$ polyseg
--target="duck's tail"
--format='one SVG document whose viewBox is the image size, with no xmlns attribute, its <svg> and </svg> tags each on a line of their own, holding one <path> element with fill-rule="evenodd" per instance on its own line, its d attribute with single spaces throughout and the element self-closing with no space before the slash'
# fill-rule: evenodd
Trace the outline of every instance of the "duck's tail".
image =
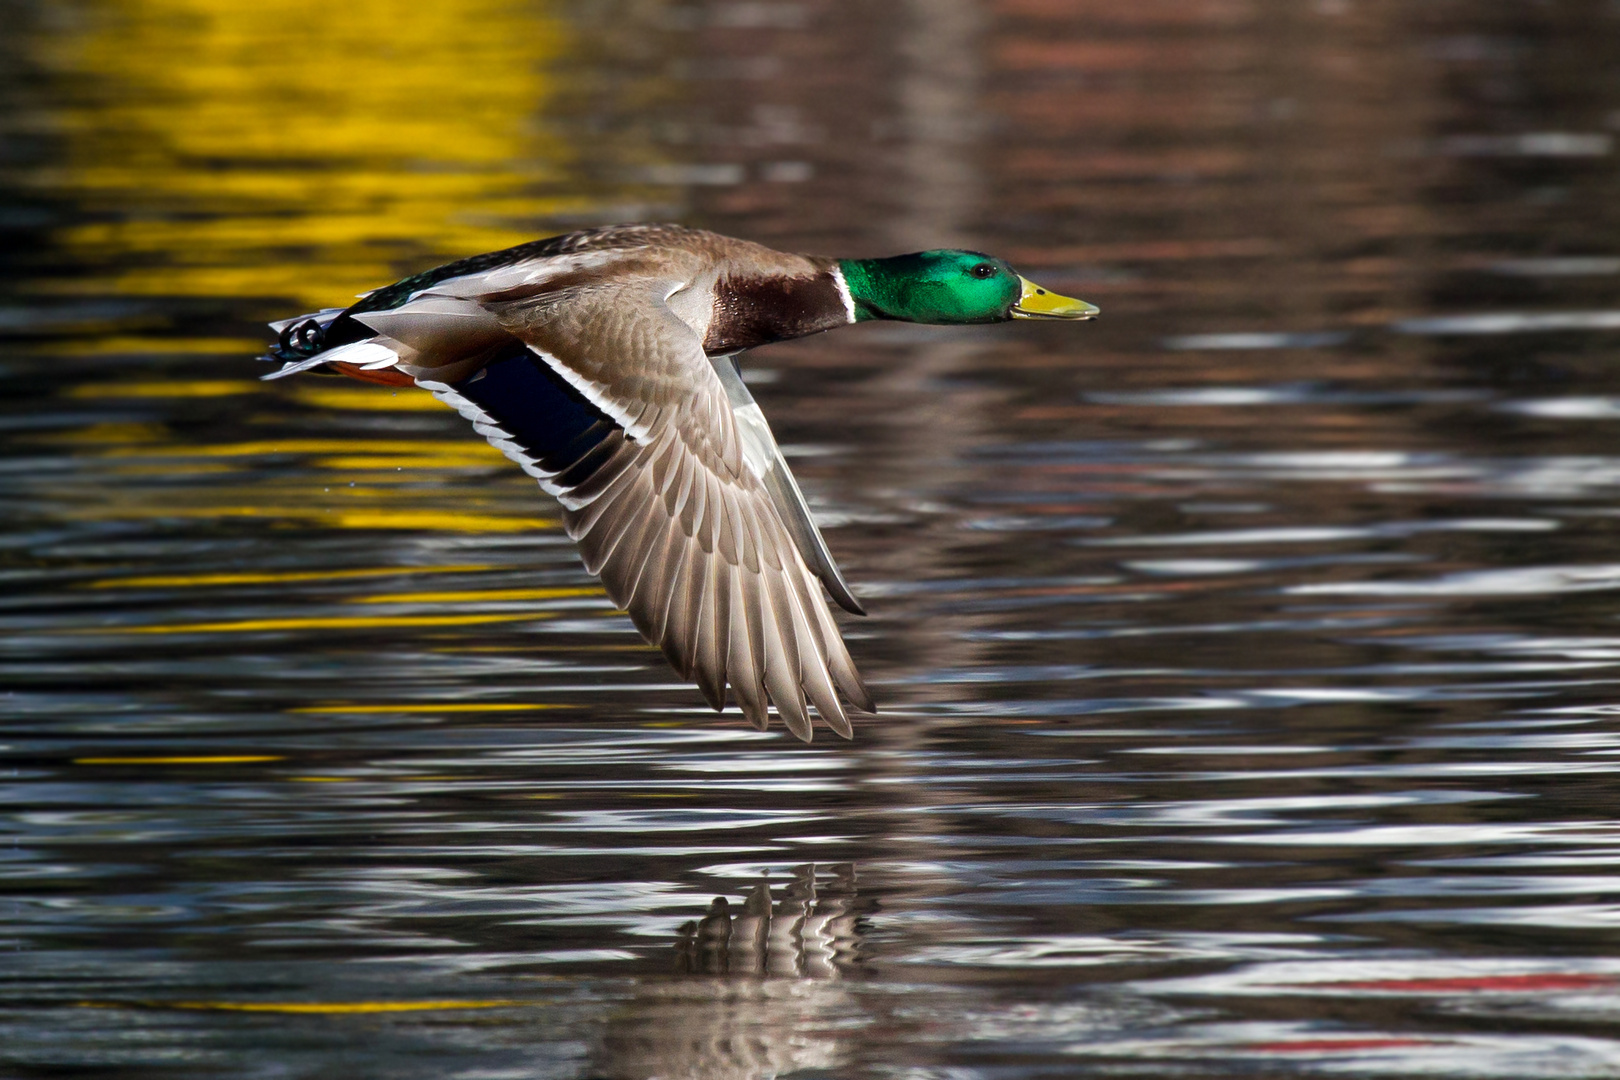
<svg viewBox="0 0 1620 1080">
<path fill-rule="evenodd" d="M 278 335 L 277 343 L 260 359 L 270 362 L 280 362 L 283 366 L 278 370 L 262 377 L 267 380 L 280 378 L 326 364 L 334 359 L 360 361 L 359 357 L 336 356 L 343 348 L 327 350 L 324 342 L 325 332 L 332 322 L 347 309 L 341 308 L 328 308 L 317 312 L 270 323 L 268 327 Z"/>
</svg>

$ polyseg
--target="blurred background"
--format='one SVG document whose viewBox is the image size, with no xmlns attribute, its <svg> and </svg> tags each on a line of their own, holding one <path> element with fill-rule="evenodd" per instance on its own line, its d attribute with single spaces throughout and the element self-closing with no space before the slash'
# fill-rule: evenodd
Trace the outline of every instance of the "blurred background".
<svg viewBox="0 0 1620 1080">
<path fill-rule="evenodd" d="M 1620 6 L 1610 0 L 890 0 L 459 0 L 438 4 L 101 0 L 0 0 L 0 909 L 0 1071 L 15 1077 L 806 1077 L 963 1078 L 1296 1076 L 1595 1077 L 1619 1074 L 1620 756 L 1620 371 Z M 435 263 L 583 226 L 673 220 L 804 252 L 860 257 L 953 244 L 997 253 L 1043 284 L 1102 306 L 1097 323 L 953 328 L 873 324 L 758 351 L 746 372 L 870 618 L 842 623 L 883 710 L 848 744 L 755 732 L 678 682 L 585 573 L 536 486 L 425 394 L 315 377 L 260 384 L 266 321 L 329 305 Z"/>
</svg>

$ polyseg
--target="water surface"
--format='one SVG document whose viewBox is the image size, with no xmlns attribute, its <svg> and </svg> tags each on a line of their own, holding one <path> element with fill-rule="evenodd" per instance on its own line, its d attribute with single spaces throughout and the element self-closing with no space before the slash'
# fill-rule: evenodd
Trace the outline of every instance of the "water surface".
<svg viewBox="0 0 1620 1080">
<path fill-rule="evenodd" d="M 1619 1073 L 1620 504 L 1616 16 L 1613 6 L 1227 2 L 1146 6 L 1044 0 L 582 4 L 478 0 L 439 6 L 8 2 L 0 72 L 0 705 L 3 801 L 0 1063 L 14 1077 L 832 1077 L 1295 1076 L 1602 1077 Z M 997 251 L 1049 286 L 1102 305 L 1098 323 L 949 329 L 874 324 L 758 352 L 748 374 L 870 618 L 842 622 L 883 709 L 855 738 L 803 744 L 708 711 L 586 576 L 544 495 L 426 395 L 318 378 L 260 384 L 263 320 L 329 304 L 435 262 L 586 224 L 673 219 L 800 250 L 859 256 L 950 243 Z"/>
</svg>

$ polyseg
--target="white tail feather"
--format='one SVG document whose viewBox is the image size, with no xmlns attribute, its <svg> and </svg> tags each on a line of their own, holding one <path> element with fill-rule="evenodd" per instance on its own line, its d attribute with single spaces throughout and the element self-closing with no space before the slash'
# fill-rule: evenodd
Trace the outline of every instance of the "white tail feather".
<svg viewBox="0 0 1620 1080">
<path fill-rule="evenodd" d="M 280 370 L 261 377 L 266 381 L 281 378 L 330 363 L 339 362 L 354 364 L 366 370 L 373 370 L 394 365 L 399 361 L 398 353 L 374 341 L 361 341 L 347 344 L 302 360 L 286 363 Z"/>
</svg>

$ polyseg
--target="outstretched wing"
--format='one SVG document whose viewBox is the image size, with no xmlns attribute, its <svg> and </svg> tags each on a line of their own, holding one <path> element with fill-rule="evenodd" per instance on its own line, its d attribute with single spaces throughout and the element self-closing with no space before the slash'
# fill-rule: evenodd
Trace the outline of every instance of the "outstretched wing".
<svg viewBox="0 0 1620 1080">
<path fill-rule="evenodd" d="M 751 457 L 725 389 L 694 332 L 663 303 L 677 283 L 643 281 L 486 304 L 505 328 L 621 430 L 557 482 L 569 532 L 579 544 L 587 566 L 682 674 L 697 681 L 711 704 L 720 707 L 729 681 L 751 721 L 763 725 L 769 699 L 797 736 L 810 738 L 807 698 L 834 730 L 847 737 L 852 733 L 838 691 L 863 711 L 873 707 L 808 567 L 773 500 L 766 479 L 771 467 Z"/>
<path fill-rule="evenodd" d="M 795 735 L 810 739 L 809 702 L 841 736 L 853 734 L 840 694 L 862 712 L 874 705 L 848 654 L 791 525 L 785 522 L 769 485 L 792 480 L 771 439 L 766 461 L 740 427 L 727 391 L 695 333 L 663 304 L 668 287 L 644 282 L 481 303 L 506 334 L 523 342 L 524 351 L 500 353 L 471 377 L 450 383 L 419 375 L 417 382 L 457 409 L 562 502 L 568 532 L 578 543 L 588 571 L 601 577 L 608 592 L 684 677 L 695 680 L 712 706 L 722 707 L 729 682 L 749 720 L 763 729 L 772 702 Z M 385 334 L 428 342 L 402 323 L 410 318 L 408 305 L 385 319 L 366 319 Z M 429 336 L 445 315 L 430 304 L 422 319 Z"/>
</svg>

